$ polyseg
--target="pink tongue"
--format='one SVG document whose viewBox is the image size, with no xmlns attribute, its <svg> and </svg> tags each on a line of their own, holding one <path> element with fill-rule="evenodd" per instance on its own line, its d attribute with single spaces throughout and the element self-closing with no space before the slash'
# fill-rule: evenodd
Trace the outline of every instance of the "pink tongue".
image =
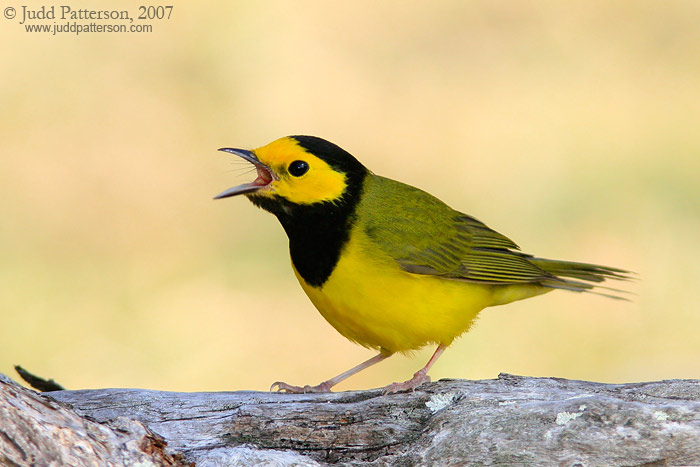
<svg viewBox="0 0 700 467">
<path fill-rule="evenodd" d="M 269 174 L 267 170 L 263 169 L 264 168 L 257 167 L 257 177 L 253 183 L 256 185 L 260 185 L 262 186 L 266 185 L 272 181 L 272 179 Z"/>
</svg>

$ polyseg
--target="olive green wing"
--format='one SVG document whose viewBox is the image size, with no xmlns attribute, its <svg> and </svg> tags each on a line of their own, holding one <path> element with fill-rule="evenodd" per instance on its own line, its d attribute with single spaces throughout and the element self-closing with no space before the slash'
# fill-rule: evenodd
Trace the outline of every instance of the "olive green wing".
<svg viewBox="0 0 700 467">
<path fill-rule="evenodd" d="M 438 199 L 419 189 L 386 178 L 370 175 L 365 183 L 362 200 L 357 210 L 357 220 L 367 236 L 377 247 L 389 255 L 406 271 L 417 274 L 432 275 L 457 280 L 489 284 L 522 284 L 527 283 L 575 291 L 591 291 L 595 286 L 619 293 L 624 291 L 600 286 L 599 283 L 608 279 L 621 280 L 633 280 L 632 273 L 626 270 L 593 264 L 545 259 L 522 253 L 513 241 L 474 218 L 454 210 Z M 623 298 L 617 295 L 595 292 L 613 298 Z"/>
<path fill-rule="evenodd" d="M 555 277 L 528 261 L 529 256 L 516 251 L 518 247 L 512 240 L 493 230 L 474 218 L 454 210 L 432 195 L 405 184 L 372 175 L 366 184 L 361 203 L 357 211 L 358 218 L 366 234 L 378 247 L 389 255 L 405 270 L 412 273 L 440 276 L 460 280 L 494 284 L 535 283 Z"/>
</svg>

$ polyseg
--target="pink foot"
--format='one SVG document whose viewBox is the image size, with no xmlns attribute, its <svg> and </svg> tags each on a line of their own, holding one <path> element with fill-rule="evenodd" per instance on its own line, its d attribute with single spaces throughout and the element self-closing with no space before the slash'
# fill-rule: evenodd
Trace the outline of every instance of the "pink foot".
<svg viewBox="0 0 700 467">
<path fill-rule="evenodd" d="M 328 381 L 315 386 L 306 385 L 302 387 L 290 385 L 286 383 L 278 381 L 272 384 L 270 388 L 270 392 L 283 392 L 295 394 L 314 393 L 327 393 L 331 392 L 331 386 Z"/>
<path fill-rule="evenodd" d="M 387 386 L 383 390 L 383 395 L 396 393 L 409 390 L 413 391 L 419 386 L 424 383 L 427 383 L 431 381 L 430 377 L 422 370 L 420 370 L 409 380 L 402 383 L 393 383 Z"/>
</svg>

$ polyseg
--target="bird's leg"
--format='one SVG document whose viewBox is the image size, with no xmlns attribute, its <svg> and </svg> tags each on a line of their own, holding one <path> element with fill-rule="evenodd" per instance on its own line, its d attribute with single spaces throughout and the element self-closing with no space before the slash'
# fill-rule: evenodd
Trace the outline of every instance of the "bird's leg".
<svg viewBox="0 0 700 467">
<path fill-rule="evenodd" d="M 283 382 L 276 382 L 272 384 L 270 391 L 285 392 L 298 394 L 305 393 L 322 393 L 331 392 L 330 389 L 342 381 L 359 372 L 391 356 L 391 353 L 386 353 L 382 352 L 377 355 L 337 376 L 315 386 L 311 386 L 307 385 L 303 387 L 290 385 Z"/>
<path fill-rule="evenodd" d="M 383 391 L 384 394 L 389 394 L 409 390 L 414 390 L 422 384 L 431 381 L 427 373 L 440 356 L 445 351 L 447 347 L 443 345 L 439 345 L 430 359 L 422 369 L 415 373 L 411 379 L 402 383 L 393 383 L 385 387 Z"/>
</svg>

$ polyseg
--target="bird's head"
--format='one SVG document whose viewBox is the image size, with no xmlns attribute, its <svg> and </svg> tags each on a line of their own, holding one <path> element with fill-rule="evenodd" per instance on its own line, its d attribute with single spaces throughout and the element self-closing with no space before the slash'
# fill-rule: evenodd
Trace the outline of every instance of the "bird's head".
<svg viewBox="0 0 700 467">
<path fill-rule="evenodd" d="M 320 138 L 309 136 L 287 136 L 279 139 L 257 149 L 252 150 L 225 148 L 219 150 L 236 155 L 253 164 L 257 171 L 257 177 L 253 182 L 242 184 L 224 191 L 214 198 L 219 199 L 244 194 L 254 203 L 276 214 L 282 209 L 288 210 L 294 206 L 318 205 L 320 203 L 339 203 L 352 193 L 358 190 L 368 170 L 350 154 L 336 145 Z"/>
</svg>

